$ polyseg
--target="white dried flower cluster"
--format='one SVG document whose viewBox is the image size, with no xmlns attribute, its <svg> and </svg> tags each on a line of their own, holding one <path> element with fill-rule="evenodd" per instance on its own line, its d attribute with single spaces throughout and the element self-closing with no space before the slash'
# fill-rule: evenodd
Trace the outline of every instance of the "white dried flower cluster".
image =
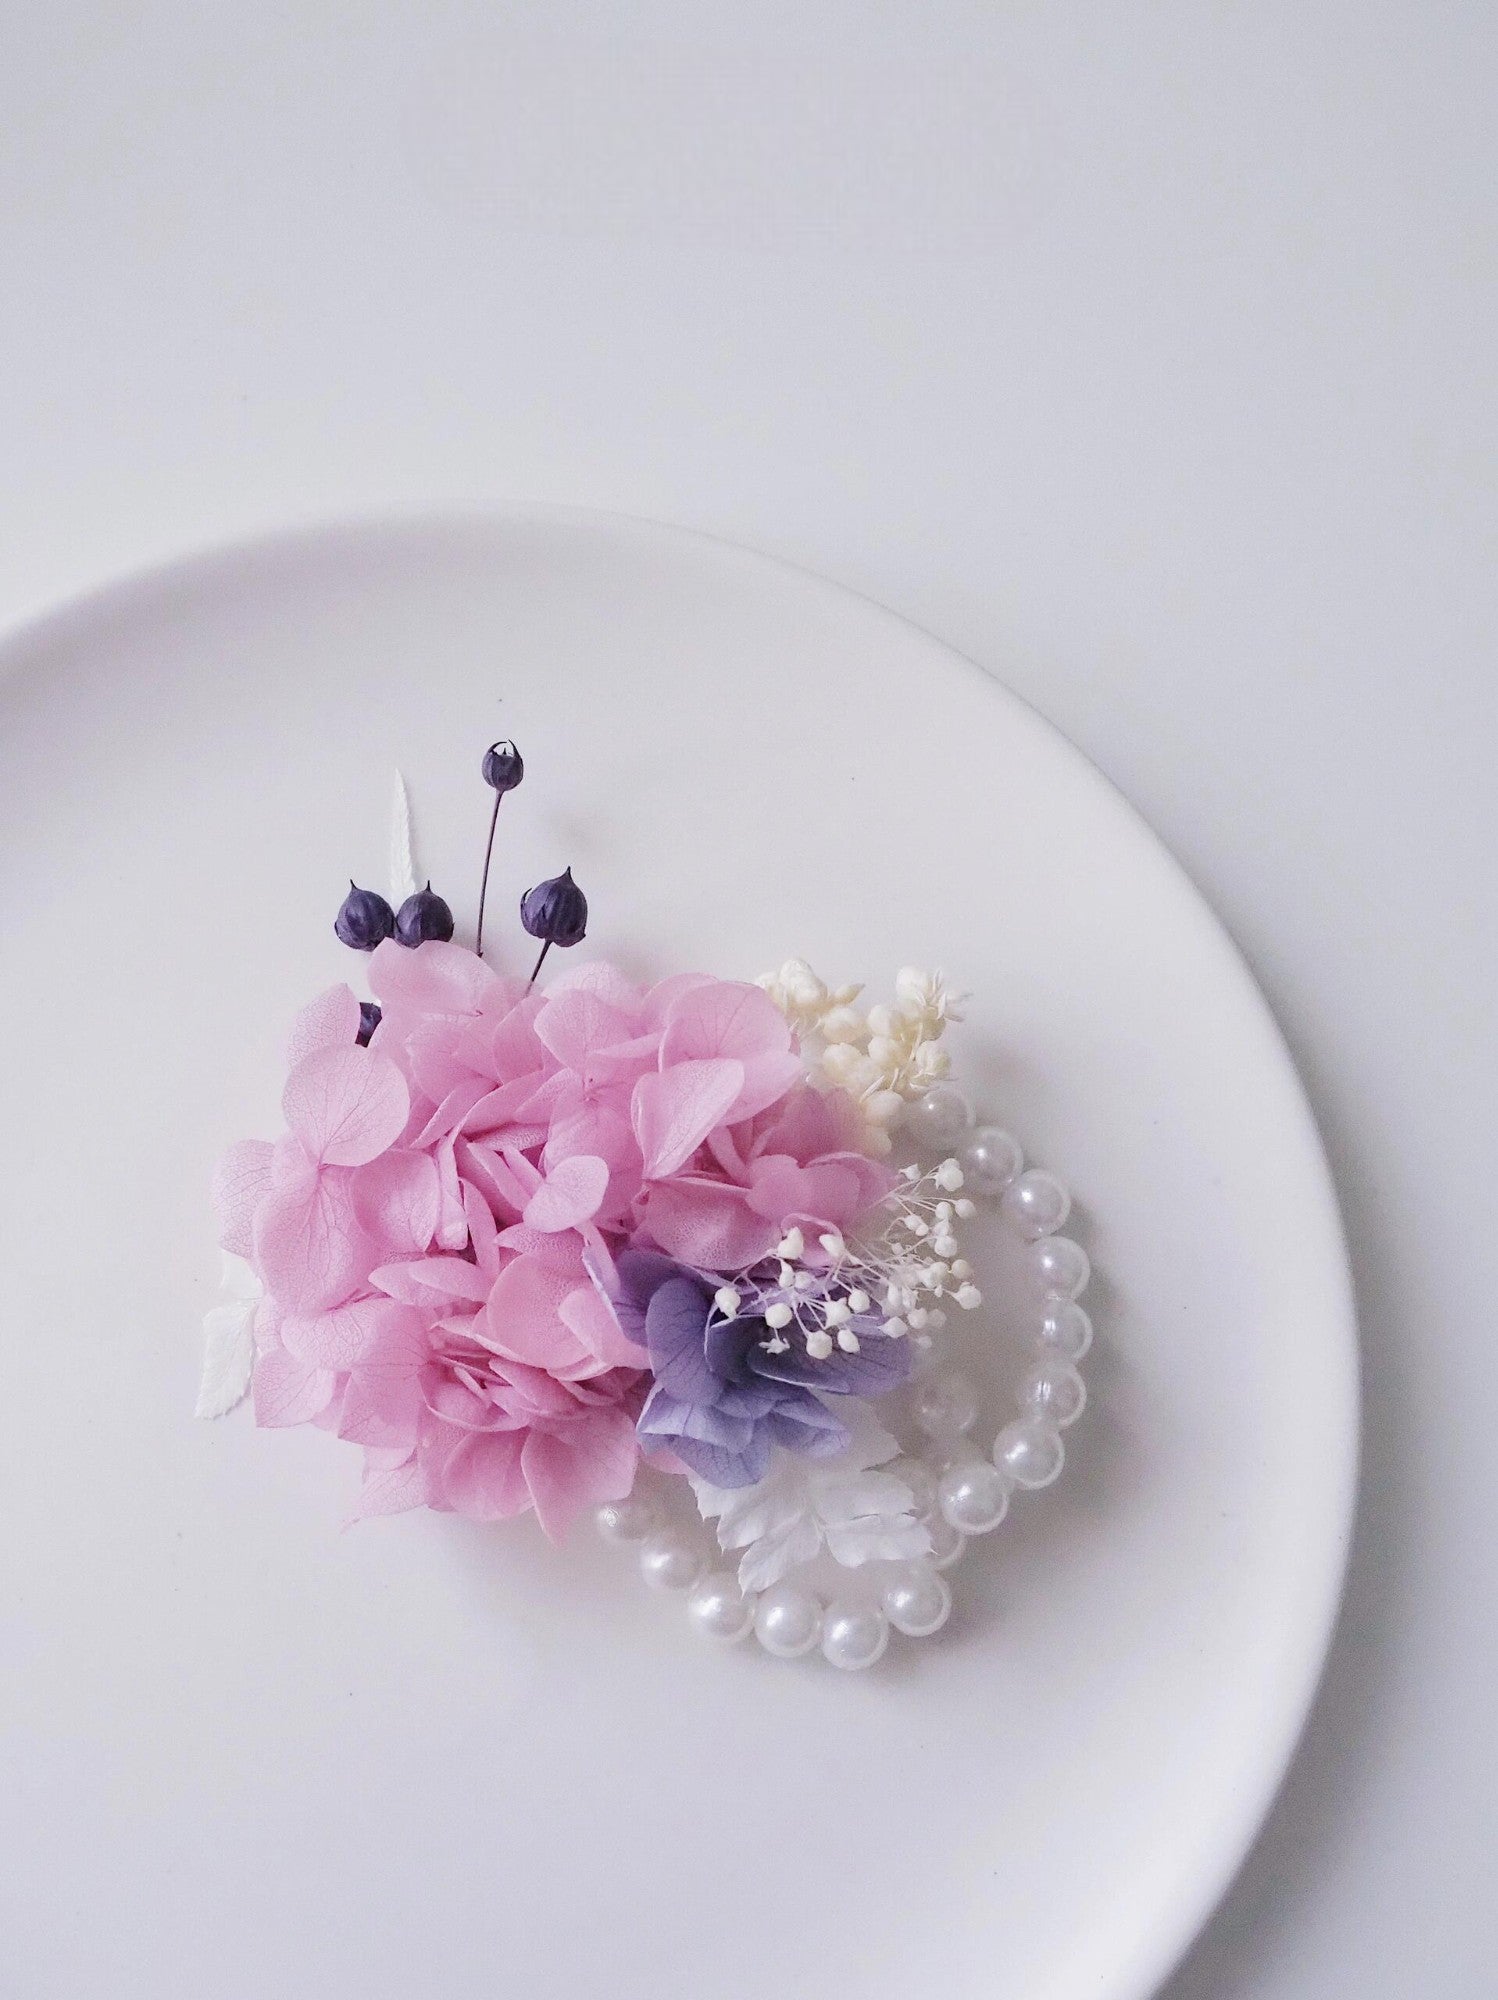
<svg viewBox="0 0 1498 2000">
<path fill-rule="evenodd" d="M 946 1324 L 945 1302 L 969 1312 L 983 1303 L 970 1263 L 962 1256 L 958 1225 L 975 1214 L 975 1203 L 961 1192 L 965 1178 L 956 1158 L 948 1158 L 926 1172 L 913 1165 L 903 1169 L 901 1184 L 887 1200 L 892 1220 L 874 1245 L 860 1246 L 859 1259 L 865 1282 L 876 1285 L 887 1315 L 882 1330 L 898 1336 L 910 1331 L 937 1331 Z"/>
<path fill-rule="evenodd" d="M 961 1193 L 964 1177 L 959 1161 L 950 1157 L 927 1171 L 908 1165 L 880 1207 L 880 1233 L 848 1241 L 838 1229 L 821 1232 L 810 1247 L 800 1226 L 792 1226 L 778 1242 L 773 1257 L 738 1273 L 715 1291 L 712 1311 L 724 1322 L 744 1317 L 762 1320 L 768 1331 L 764 1352 L 782 1355 L 797 1343 L 812 1362 L 861 1353 L 866 1340 L 942 1329 L 947 1303 L 971 1311 L 983 1302 L 970 1265 L 961 1253 L 960 1225 L 975 1213 L 975 1202 Z"/>
<path fill-rule="evenodd" d="M 896 976 L 894 1005 L 876 1004 L 863 1012 L 854 1004 L 863 990 L 859 985 L 830 989 L 804 960 L 794 959 L 758 981 L 796 1030 L 813 1076 L 847 1092 L 859 1105 L 865 1121 L 865 1149 L 880 1156 L 891 1151 L 890 1132 L 907 1103 L 947 1076 L 951 1059 L 939 1042 L 948 1023 L 962 1018 L 941 974 L 905 967 Z"/>
<path fill-rule="evenodd" d="M 790 958 L 776 973 L 763 975 L 756 982 L 769 996 L 799 1035 L 819 1034 L 824 1019 L 830 1011 L 851 1006 L 863 989 L 855 984 L 831 990 L 804 960 Z"/>
<path fill-rule="evenodd" d="M 874 1301 L 849 1273 L 849 1251 L 841 1232 L 833 1229 L 819 1235 L 811 1263 L 803 1262 L 808 1250 L 803 1230 L 793 1225 L 776 1246 L 773 1277 L 767 1259 L 758 1274 L 752 1267 L 715 1291 L 713 1309 L 727 1321 L 746 1315 L 762 1319 L 771 1332 L 763 1347 L 771 1355 L 787 1352 L 792 1343 L 786 1336 L 788 1328 L 798 1332 L 810 1360 L 826 1360 L 836 1348 L 851 1355 L 861 1351 L 860 1324 L 866 1333 Z"/>
</svg>

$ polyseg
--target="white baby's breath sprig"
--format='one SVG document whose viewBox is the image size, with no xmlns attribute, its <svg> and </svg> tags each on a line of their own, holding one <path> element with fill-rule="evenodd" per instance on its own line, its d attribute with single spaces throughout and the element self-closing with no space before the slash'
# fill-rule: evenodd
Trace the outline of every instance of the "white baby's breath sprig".
<svg viewBox="0 0 1498 2000">
<path fill-rule="evenodd" d="M 839 1229 L 820 1233 L 810 1251 L 799 1226 L 788 1231 L 769 1258 L 736 1274 L 715 1293 L 713 1307 L 720 1318 L 759 1317 L 769 1331 L 763 1347 L 771 1355 L 788 1352 L 795 1335 L 813 1362 L 862 1351 L 864 1341 L 938 1331 L 945 1325 L 947 1305 L 969 1312 L 983 1303 L 969 1263 L 962 1255 L 961 1225 L 975 1213 L 974 1202 L 961 1194 L 964 1178 L 959 1161 L 949 1157 L 928 1170 L 907 1166 L 878 1210 L 876 1225 L 850 1241 Z"/>
</svg>

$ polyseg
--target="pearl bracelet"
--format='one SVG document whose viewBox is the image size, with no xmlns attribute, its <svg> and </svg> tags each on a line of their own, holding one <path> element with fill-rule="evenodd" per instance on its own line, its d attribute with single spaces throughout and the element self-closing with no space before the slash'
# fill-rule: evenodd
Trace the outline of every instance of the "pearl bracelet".
<svg viewBox="0 0 1498 2000">
<path fill-rule="evenodd" d="M 914 1639 L 932 1636 L 948 1622 L 953 1601 L 945 1573 L 959 1563 L 971 1539 L 994 1531 L 1006 1516 L 1013 1491 L 1049 1487 L 1063 1470 L 1064 1431 L 1084 1410 L 1087 1389 L 1078 1366 L 1093 1342 L 1092 1320 L 1079 1301 L 1091 1277 L 1090 1259 L 1081 1244 L 1060 1232 L 1072 1211 L 1068 1190 L 1050 1171 L 1025 1165 L 1019 1143 L 1003 1128 L 976 1125 L 973 1106 L 958 1085 L 943 1081 L 906 1106 L 900 1128 L 918 1150 L 930 1154 L 953 1149 L 949 1183 L 995 1205 L 1001 1222 L 1022 1242 L 1035 1296 L 1028 1313 L 1032 1363 L 1019 1386 L 1019 1414 L 998 1431 L 987 1458 L 965 1446 L 981 1415 L 978 1396 L 968 1377 L 942 1364 L 942 1312 L 916 1314 L 906 1335 L 914 1350 L 908 1413 L 925 1442 L 884 1467 L 912 1490 L 915 1514 L 931 1538 L 927 1556 L 870 1563 L 870 1585 L 823 1590 L 792 1574 L 759 1593 L 744 1591 L 700 1522 L 682 1526 L 669 1520 L 661 1496 L 638 1485 L 628 1497 L 596 1508 L 595 1523 L 606 1541 L 637 1546 L 641 1577 L 653 1590 L 684 1596 L 690 1621 L 703 1636 L 728 1644 L 754 1636 L 765 1653 L 790 1660 L 820 1650 L 826 1662 L 846 1672 L 870 1667 L 885 1653 L 892 1629 Z"/>
</svg>

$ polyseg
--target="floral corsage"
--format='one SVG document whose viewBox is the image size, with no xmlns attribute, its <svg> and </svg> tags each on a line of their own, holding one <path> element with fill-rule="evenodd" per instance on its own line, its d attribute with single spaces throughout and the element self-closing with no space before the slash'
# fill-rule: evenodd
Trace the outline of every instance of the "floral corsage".
<svg viewBox="0 0 1498 2000">
<path fill-rule="evenodd" d="M 890 1004 L 862 1009 L 858 987 L 831 990 L 799 959 L 753 984 L 687 971 L 641 986 L 604 961 L 546 962 L 586 936 L 588 903 L 570 870 L 525 892 L 518 913 L 537 955 L 516 975 L 484 958 L 484 915 L 499 807 L 524 776 L 516 746 L 500 743 L 482 760 L 493 801 L 473 949 L 457 941 L 449 904 L 413 879 L 405 788 L 397 778 L 390 897 L 351 885 L 333 926 L 342 943 L 367 956 L 370 999 L 337 984 L 304 1008 L 290 1034 L 281 1137 L 232 1145 L 215 1176 L 227 1296 L 210 1314 L 198 1415 L 219 1416 L 250 1392 L 259 1425 L 316 1424 L 359 1447 L 364 1466 L 355 1519 L 423 1507 L 489 1521 L 531 1512 L 555 1541 L 586 1511 L 609 1540 L 634 1545 L 647 1584 L 681 1594 L 702 1633 L 853 1669 L 873 1664 L 895 1631 L 927 1637 L 948 1621 L 950 1569 L 971 1539 L 999 1525 L 1014 1489 L 1047 1486 L 1063 1466 L 1062 1428 L 1082 1412 L 1088 1257 L 1061 1229 L 1069 1197 L 1001 1128 L 982 1125 L 950 1076 L 945 1029 L 961 1017 L 940 974 L 900 971 Z M 1013 1301 L 1034 1348 L 1015 1416 L 984 1455 L 969 1440 L 980 1414 L 977 1392 L 942 1356 L 947 1322 L 985 1305 L 964 1240 L 985 1207 L 1021 1242 Z"/>
</svg>

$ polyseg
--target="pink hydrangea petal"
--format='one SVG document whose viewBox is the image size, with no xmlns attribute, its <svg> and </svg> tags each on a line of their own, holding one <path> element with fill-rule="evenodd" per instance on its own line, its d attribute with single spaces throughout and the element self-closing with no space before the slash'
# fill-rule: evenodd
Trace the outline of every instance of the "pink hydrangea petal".
<svg viewBox="0 0 1498 2000">
<path fill-rule="evenodd" d="M 439 1254 L 388 1263 L 377 1267 L 369 1273 L 369 1283 L 390 1297 L 421 1309 L 435 1310 L 445 1301 L 461 1300 L 476 1304 L 483 1304 L 489 1294 L 490 1279 L 476 1266 L 460 1256 Z"/>
<path fill-rule="evenodd" d="M 644 1071 L 655 1069 L 658 1065 L 660 1034 L 652 1032 L 597 1052 L 588 1065 L 588 1075 L 598 1083 L 627 1084 Z"/>
<path fill-rule="evenodd" d="M 301 1143 L 294 1134 L 285 1131 L 272 1145 L 270 1184 L 273 1189 L 301 1184 L 315 1167 Z"/>
<path fill-rule="evenodd" d="M 354 1045 L 360 1022 L 360 1004 L 348 984 L 340 984 L 327 990 L 303 1008 L 294 1021 L 287 1044 L 287 1068 L 293 1069 L 307 1056 L 322 1048 L 346 1048 Z"/>
<path fill-rule="evenodd" d="M 363 1227 L 384 1258 L 428 1250 L 437 1231 L 442 1203 L 442 1190 L 437 1165 L 428 1154 L 412 1150 L 391 1151 L 355 1171 L 352 1182 L 355 1207 Z"/>
<path fill-rule="evenodd" d="M 534 1021 L 543 996 L 522 994 L 495 1017 L 492 998 L 485 1001 L 485 1014 L 461 1027 L 452 1047 L 455 1058 L 487 1077 L 499 1081 L 512 1079 L 545 1064 L 546 1055 L 534 1032 Z"/>
<path fill-rule="evenodd" d="M 371 988 L 386 1011 L 411 1013 L 418 1016 L 465 1015 L 478 1013 L 486 1001 L 497 1007 L 508 1005 L 509 991 L 495 970 L 468 949 L 449 942 L 431 941 L 412 949 L 387 939 L 371 955 L 369 973 Z"/>
<path fill-rule="evenodd" d="M 366 1471 L 358 1502 L 348 1519 L 350 1525 L 360 1520 L 395 1514 L 430 1504 L 430 1487 L 427 1468 L 420 1457 L 414 1454 L 399 1464 L 391 1466 L 370 1465 L 367 1460 L 375 1454 L 367 1454 Z"/>
<path fill-rule="evenodd" d="M 733 1128 L 719 1126 L 709 1136 L 707 1142 L 708 1148 L 717 1164 L 729 1178 L 738 1181 L 747 1179 L 748 1168 L 738 1144 Z"/>
<path fill-rule="evenodd" d="M 547 1168 L 574 1154 L 591 1154 L 603 1159 L 613 1172 L 627 1172 L 639 1181 L 639 1150 L 628 1115 L 628 1098 L 622 1093 L 610 1093 L 558 1108 L 552 1119 L 542 1163 Z"/>
<path fill-rule="evenodd" d="M 502 1149 L 503 1160 L 523 1198 L 522 1205 L 530 1200 L 541 1184 L 543 1177 L 539 1169 L 513 1144 L 507 1143 Z"/>
<path fill-rule="evenodd" d="M 537 1231 L 522 1222 L 500 1230 L 497 1241 L 504 1250 L 518 1255 L 527 1254 L 554 1270 L 575 1278 L 578 1268 L 578 1239 L 568 1234 Z"/>
<path fill-rule="evenodd" d="M 281 1104 L 288 1125 L 312 1158 L 325 1165 L 357 1166 L 372 1160 L 396 1142 L 404 1130 L 410 1107 L 408 1087 L 396 1064 L 373 1048 L 321 1048 L 304 1058 L 289 1075 Z"/>
<path fill-rule="evenodd" d="M 486 1078 L 465 1076 L 444 1093 L 430 1113 L 411 1136 L 409 1143 L 418 1149 L 429 1149 L 442 1138 L 461 1128 L 467 1115 L 492 1092 Z"/>
<path fill-rule="evenodd" d="M 805 1072 L 793 1051 L 791 1031 L 783 1015 L 760 987 L 743 983 L 716 981 L 689 987 L 678 995 L 667 1012 L 660 1053 L 662 1069 L 689 1060 L 732 1058 L 743 1064 L 745 1072 L 734 1114 L 736 1118 L 752 1117 L 785 1095 Z"/>
<path fill-rule="evenodd" d="M 562 1066 L 577 1071 L 585 1071 L 599 1052 L 632 1039 L 636 1030 L 631 1014 L 612 1007 L 595 991 L 576 989 L 559 991 L 553 989 L 534 1021 L 534 1034 Z"/>
<path fill-rule="evenodd" d="M 522 1466 L 541 1527 L 553 1542 L 562 1539 L 580 1511 L 590 1505 L 625 1497 L 633 1486 L 640 1452 L 632 1421 L 622 1411 L 602 1409 L 555 1432 L 530 1431 L 522 1448 Z"/>
<path fill-rule="evenodd" d="M 608 1005 L 633 1019 L 638 1017 L 643 998 L 641 990 L 608 961 L 585 960 L 560 970 L 550 981 L 548 995 L 576 991 L 591 993 Z"/>
<path fill-rule="evenodd" d="M 554 1121 L 542 1155 L 542 1167 L 548 1171 L 573 1154 L 586 1154 L 604 1160 L 608 1168 L 607 1182 L 597 1206 L 589 1220 L 607 1227 L 623 1227 L 642 1184 L 639 1148 L 627 1114 L 627 1099 L 621 1109 L 611 1104 L 587 1104 Z"/>
<path fill-rule="evenodd" d="M 461 1176 L 479 1189 L 495 1215 L 503 1221 L 518 1221 L 532 1190 L 522 1190 L 501 1155 L 492 1147 L 460 1141 L 455 1152 Z"/>
<path fill-rule="evenodd" d="M 452 1018 L 416 1019 L 390 1010 L 381 1022 L 380 1045 L 393 1059 L 397 1048 L 400 1052 L 400 1065 L 417 1093 L 439 1104 L 466 1084 L 487 1085 L 490 1079 L 475 1072 L 456 1055 L 455 1046 L 460 1030 Z"/>
<path fill-rule="evenodd" d="M 501 1271 L 489 1294 L 485 1314 L 487 1342 L 498 1352 L 526 1365 L 559 1374 L 579 1360 L 579 1343 L 559 1315 L 562 1302 L 577 1283 L 577 1274 L 556 1268 L 536 1254 L 521 1254 Z"/>
<path fill-rule="evenodd" d="M 369 1346 L 351 1372 L 345 1392 L 339 1434 L 358 1443 L 379 1447 L 416 1444 L 425 1410 L 422 1375 L 431 1358 L 431 1346 L 421 1316 L 409 1308 L 382 1319 Z"/>
<path fill-rule="evenodd" d="M 528 1508 L 531 1497 L 522 1467 L 523 1435 L 515 1431 L 476 1433 L 461 1439 L 448 1457 L 442 1469 L 442 1487 L 449 1506 L 464 1517 L 480 1520 L 508 1519 Z"/>
<path fill-rule="evenodd" d="M 810 1215 L 830 1224 L 851 1221 L 857 1212 L 860 1184 L 857 1175 L 834 1163 L 819 1161 L 803 1166 L 783 1154 L 756 1159 L 750 1170 L 749 1205 L 772 1221 L 781 1222 L 792 1213 Z"/>
<path fill-rule="evenodd" d="M 587 1384 L 570 1384 L 551 1372 L 506 1360 L 501 1366 L 508 1380 L 500 1395 L 501 1408 L 510 1428 L 528 1428 L 538 1423 L 548 1425 L 569 1421 L 576 1416 L 581 1402 L 588 1401 Z"/>
<path fill-rule="evenodd" d="M 457 1251 L 465 1247 L 468 1239 L 467 1219 L 463 1208 L 461 1182 L 456 1163 L 455 1140 L 450 1138 L 439 1144 L 434 1155 L 438 1176 L 439 1198 L 438 1220 L 435 1235 L 438 1246 L 444 1250 Z"/>
<path fill-rule="evenodd" d="M 595 1215 L 608 1188 L 610 1173 L 608 1163 L 596 1156 L 584 1154 L 559 1161 L 549 1172 L 527 1204 L 522 1218 L 527 1227 L 549 1233 L 571 1229 Z"/>
<path fill-rule="evenodd" d="M 622 1367 L 645 1368 L 649 1362 L 648 1353 L 625 1335 L 613 1310 L 600 1292 L 591 1283 L 568 1292 L 558 1308 L 561 1318 L 599 1369 Z"/>
<path fill-rule="evenodd" d="M 769 1254 L 781 1232 L 775 1223 L 751 1211 L 741 1189 L 718 1183 L 684 1179 L 655 1185 L 646 1196 L 643 1215 L 645 1233 L 663 1252 L 692 1267 L 723 1272 L 740 1270 Z"/>
<path fill-rule="evenodd" d="M 268 1287 L 285 1311 L 307 1315 L 343 1302 L 362 1282 L 368 1271 L 371 1255 L 355 1211 L 345 1171 L 304 1166 L 302 1173 L 274 1187 L 257 1208 L 254 1227 L 254 1261 Z"/>
<path fill-rule="evenodd" d="M 231 1144 L 216 1165 L 212 1186 L 212 1197 L 220 1228 L 219 1243 L 224 1250 L 247 1259 L 252 1254 L 253 1222 L 256 1207 L 270 1190 L 273 1152 L 270 1142 L 251 1139 Z"/>
<path fill-rule="evenodd" d="M 846 1093 L 839 1090 L 820 1092 L 808 1085 L 790 1091 L 756 1129 L 756 1150 L 768 1153 L 786 1153 L 804 1161 L 828 1153 L 852 1149 L 861 1122 L 857 1107 Z"/>
<path fill-rule="evenodd" d="M 898 1175 L 884 1163 L 857 1152 L 834 1152 L 824 1156 L 817 1164 L 837 1168 L 851 1176 L 856 1184 L 856 1192 L 852 1195 L 848 1212 L 836 1218 L 842 1224 L 856 1219 L 885 1199 L 898 1182 Z"/>
<path fill-rule="evenodd" d="M 494 1214 L 481 1192 L 465 1178 L 461 1184 L 462 1201 L 476 1266 L 491 1282 L 499 1269 L 498 1232 Z"/>
<path fill-rule="evenodd" d="M 279 1348 L 269 1348 L 257 1355 L 251 1384 L 256 1422 L 262 1427 L 289 1427 L 314 1420 L 328 1407 L 338 1380 L 333 1371 L 309 1365 Z"/>
<path fill-rule="evenodd" d="M 663 1030 L 670 1011 L 683 995 L 695 988 L 715 984 L 710 975 L 689 972 L 671 976 L 657 983 L 644 997 L 641 1022 L 647 1030 Z"/>
<path fill-rule="evenodd" d="M 735 1120 L 750 1118 L 777 1104 L 805 1076 L 804 1067 L 799 1057 L 793 1054 L 766 1053 L 756 1056 L 745 1063 L 745 1082 L 733 1114 Z"/>
<path fill-rule="evenodd" d="M 505 1128 L 530 1113 L 532 1099 L 542 1078 L 538 1072 L 530 1072 L 490 1089 L 471 1106 L 454 1125 L 465 1134 L 477 1137 L 504 1132 Z"/>
<path fill-rule="evenodd" d="M 401 1309 L 387 1299 L 365 1299 L 336 1306 L 323 1313 L 306 1316 L 287 1315 L 280 1324 L 280 1340 L 287 1352 L 308 1366 L 347 1372 L 376 1341 L 384 1316 Z"/>
<path fill-rule="evenodd" d="M 632 1123 L 641 1148 L 643 1172 L 648 1179 L 661 1179 L 680 1170 L 714 1126 L 723 1120 L 743 1089 L 744 1068 L 737 1060 L 685 1060 L 664 1071 L 639 1077 L 632 1095 Z"/>
</svg>

